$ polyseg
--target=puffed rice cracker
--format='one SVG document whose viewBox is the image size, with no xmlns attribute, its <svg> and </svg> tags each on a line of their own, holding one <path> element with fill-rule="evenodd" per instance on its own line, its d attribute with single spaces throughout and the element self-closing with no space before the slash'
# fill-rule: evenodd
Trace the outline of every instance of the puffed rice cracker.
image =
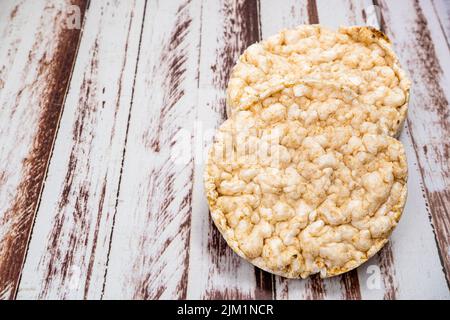
<svg viewBox="0 0 450 320">
<path fill-rule="evenodd" d="M 279 90 L 286 78 L 300 79 L 305 78 L 310 78 L 329 81 L 347 86 L 358 94 L 360 102 L 377 107 L 384 133 L 394 136 L 398 135 L 406 115 L 409 96 L 410 82 L 402 69 L 387 37 L 379 31 L 370 27 L 342 27 L 337 31 L 333 31 L 318 25 L 303 25 L 294 29 L 284 30 L 259 43 L 253 44 L 242 54 L 232 72 L 227 91 L 227 111 L 229 115 L 238 110 L 242 110 L 259 99 L 263 99 L 272 93 Z"/>
<path fill-rule="evenodd" d="M 242 257 L 264 270 L 290 278 L 303 278 L 319 272 L 322 277 L 334 276 L 348 271 L 360 265 L 380 250 L 399 220 L 406 200 L 407 165 L 402 144 L 393 138 L 378 133 L 374 124 L 354 126 L 352 120 L 335 122 L 336 116 L 350 115 L 359 104 L 353 105 L 352 92 L 341 87 L 342 95 L 336 86 L 312 81 L 302 81 L 317 91 L 312 102 L 290 100 L 289 96 L 307 97 L 309 89 L 293 84 L 282 88 L 244 110 L 239 110 L 220 127 L 210 152 L 205 172 L 206 193 L 213 220 L 231 248 Z M 310 118 L 302 107 L 318 101 L 322 102 L 313 106 L 318 114 Z M 331 99 L 337 100 L 339 108 L 332 107 L 330 112 Z M 322 100 L 318 98 L 324 91 L 328 94 Z M 299 108 L 291 109 L 293 104 L 300 104 Z"/>
</svg>

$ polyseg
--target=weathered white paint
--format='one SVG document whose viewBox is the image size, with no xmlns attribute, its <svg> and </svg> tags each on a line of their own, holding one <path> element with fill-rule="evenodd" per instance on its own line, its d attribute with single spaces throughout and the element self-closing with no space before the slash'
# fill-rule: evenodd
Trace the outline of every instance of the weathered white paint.
<svg viewBox="0 0 450 320">
<path fill-rule="evenodd" d="M 317 9 L 319 17 L 320 24 L 336 29 L 341 26 L 356 25 L 365 25 L 366 23 L 362 11 L 373 5 L 372 1 L 362 0 L 316 0 Z"/>
<path fill-rule="evenodd" d="M 54 83 L 62 68 L 60 56 L 69 51 L 58 46 L 58 42 L 67 34 L 64 29 L 64 24 L 67 14 L 65 10 L 68 5 L 66 1 L 52 1 L 40 0 L 27 3 L 7 0 L 1 2 L 0 23 L 0 36 L 1 40 L 0 53 L 0 134 L 0 298 L 10 298 L 14 296 L 28 240 L 29 235 L 45 174 L 49 152 L 51 148 L 55 129 L 47 127 L 57 124 L 59 105 L 51 105 L 62 98 L 61 92 L 57 93 L 60 83 Z M 67 64 L 72 63 L 71 59 L 67 57 Z"/>
<path fill-rule="evenodd" d="M 104 294 L 104 298 L 162 299 L 185 297 L 189 256 L 189 234 L 190 228 L 192 181 L 194 166 L 189 148 L 197 111 L 197 90 L 198 48 L 200 40 L 200 1 L 148 1 L 132 107 L 116 217 Z M 173 149 L 185 147 L 182 157 L 174 157 Z"/>
<path fill-rule="evenodd" d="M 439 20 L 440 25 L 442 28 L 442 30 L 445 34 L 447 41 L 447 45 L 449 44 L 450 40 L 450 2 L 447 0 L 432 0 L 433 7 L 434 11 L 437 16 Z"/>
<path fill-rule="evenodd" d="M 39 298 L 91 298 L 96 299 L 100 298 L 103 284 L 120 172 L 135 69 L 144 4 L 140 1 L 104 3 L 92 0 L 86 19 L 83 35 L 58 134 L 33 232 L 18 294 L 20 299 Z"/>
</svg>

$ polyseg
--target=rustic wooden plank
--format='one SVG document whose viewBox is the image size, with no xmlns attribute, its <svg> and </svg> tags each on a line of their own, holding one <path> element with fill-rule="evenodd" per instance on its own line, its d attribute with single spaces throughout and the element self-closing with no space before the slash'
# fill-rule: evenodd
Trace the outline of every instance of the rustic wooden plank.
<svg viewBox="0 0 450 320">
<path fill-rule="evenodd" d="M 0 32 L 1 36 L 0 57 L 0 149 L 0 298 L 13 298 L 16 291 L 37 206 L 62 108 L 63 102 L 79 40 L 80 30 L 77 26 L 83 19 L 87 1 L 80 0 L 72 1 L 72 7 L 68 1 L 41 1 L 32 2 L 20 1 L 2 1 L 1 5 Z M 73 11 L 74 5 L 79 10 Z"/>
<path fill-rule="evenodd" d="M 407 124 L 412 143 L 423 182 L 423 188 L 428 202 L 429 214 L 432 221 L 441 259 L 446 272 L 447 285 L 449 285 L 450 259 L 450 214 L 448 210 L 450 206 L 450 164 L 448 160 L 450 152 L 450 145 L 448 139 L 450 134 L 449 99 L 450 76 L 449 78 L 450 63 L 449 50 L 443 33 L 432 6 L 427 2 L 416 1 L 386 2 L 376 2 L 381 7 L 383 28 L 391 37 L 400 56 L 413 81 L 413 88 Z"/>
<path fill-rule="evenodd" d="M 23 272 L 17 298 L 46 298 L 59 299 L 100 298 L 102 290 L 118 189 L 129 112 L 145 2 L 137 0 L 110 2 L 92 1 L 87 14 L 77 59 L 65 104 L 55 145 Z"/>
<path fill-rule="evenodd" d="M 313 23 L 318 19 L 315 0 L 304 1 L 300 3 L 297 1 L 281 1 L 278 3 L 272 0 L 261 0 L 260 6 L 261 24 L 261 31 L 262 39 L 277 32 L 283 28 L 293 28 L 299 25 Z"/>
<path fill-rule="evenodd" d="M 439 22 L 439 25 L 442 31 L 445 35 L 447 47 L 448 47 L 450 51 L 450 2 L 447 0 L 432 0 L 433 10 L 434 8 L 434 13 L 437 17 Z"/>
<path fill-rule="evenodd" d="M 197 108 L 198 47 L 200 43 L 200 20 L 201 2 L 197 0 L 183 1 L 149 1 L 143 31 L 142 41 L 125 155 L 119 197 L 104 294 L 104 298 L 163 299 L 186 298 L 188 265 L 190 260 L 189 249 L 190 224 L 194 165 L 192 154 L 192 138 Z"/>
<path fill-rule="evenodd" d="M 363 12 L 373 2 L 366 0 L 330 0 L 326 1 L 322 0 L 317 0 L 317 9 L 320 23 L 336 30 L 340 25 L 366 25 L 365 17 Z"/>
<path fill-rule="evenodd" d="M 272 298 L 275 294 L 273 276 L 261 271 L 239 257 L 228 247 L 209 217 L 207 204 L 204 194 L 203 179 L 204 159 L 204 152 L 209 148 L 214 130 L 225 120 L 225 93 L 230 71 L 239 56 L 246 47 L 260 39 L 259 14 L 259 0 L 241 1 L 221 0 L 223 1 L 203 1 L 202 12 L 202 30 L 199 77 L 198 82 L 199 94 L 197 106 L 198 110 L 197 121 L 202 128 L 202 132 L 197 132 L 195 144 L 201 150 L 196 155 L 196 162 L 194 178 L 193 203 L 191 229 L 189 277 L 188 286 L 188 298 L 244 298 Z"/>
</svg>

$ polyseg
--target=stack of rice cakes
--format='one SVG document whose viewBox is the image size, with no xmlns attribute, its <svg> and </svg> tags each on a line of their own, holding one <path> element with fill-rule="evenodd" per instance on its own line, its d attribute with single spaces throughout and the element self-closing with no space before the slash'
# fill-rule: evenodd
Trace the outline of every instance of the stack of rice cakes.
<svg viewBox="0 0 450 320">
<path fill-rule="evenodd" d="M 396 139 L 406 115 L 410 84 L 401 68 L 386 36 L 374 29 L 366 27 L 348 27 L 333 31 L 317 25 L 309 25 L 290 30 L 284 30 L 262 42 L 251 45 L 242 55 L 232 71 L 227 92 L 227 111 L 230 117 L 219 128 L 209 154 L 204 177 L 207 198 L 213 220 L 230 247 L 238 254 L 263 270 L 289 278 L 304 278 L 319 272 L 321 277 L 329 277 L 346 272 L 361 265 L 382 248 L 401 216 L 406 200 L 407 165 L 403 145 Z"/>
</svg>

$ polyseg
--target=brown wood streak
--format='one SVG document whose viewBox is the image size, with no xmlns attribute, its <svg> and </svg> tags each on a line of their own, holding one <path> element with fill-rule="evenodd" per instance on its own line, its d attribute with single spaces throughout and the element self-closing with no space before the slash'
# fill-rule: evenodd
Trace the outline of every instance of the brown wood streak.
<svg viewBox="0 0 450 320">
<path fill-rule="evenodd" d="M 52 259 L 47 260 L 46 275 L 46 279 L 42 290 L 39 294 L 39 298 L 45 298 L 54 277 L 61 273 L 63 280 L 70 277 L 70 268 L 73 263 L 74 253 L 79 246 L 86 245 L 83 231 L 88 229 L 87 224 L 89 220 L 85 218 L 87 211 L 87 202 L 89 198 L 88 190 L 88 186 L 84 185 L 78 190 L 74 205 L 74 213 L 71 209 L 67 210 L 71 193 L 73 193 L 72 183 L 75 176 L 83 165 L 78 163 L 78 154 L 83 152 L 81 142 L 83 138 L 84 125 L 88 120 L 90 115 L 94 112 L 97 104 L 92 101 L 96 101 L 95 90 L 91 89 L 92 80 L 96 75 L 98 71 L 98 41 L 96 40 L 93 48 L 91 48 L 92 54 L 92 58 L 89 72 L 84 74 L 83 82 L 80 91 L 79 104 L 81 107 L 76 119 L 72 134 L 74 143 L 70 153 L 68 170 L 64 179 L 64 183 L 62 193 L 58 203 L 58 214 L 52 228 L 51 236 L 46 251 L 51 253 Z M 73 215 L 73 225 L 69 237 L 68 251 L 61 251 L 59 246 L 67 217 Z"/>
<path fill-rule="evenodd" d="M 217 52 L 217 60 L 216 64 L 212 66 L 212 71 L 218 75 L 214 77 L 214 84 L 216 88 L 225 91 L 228 84 L 229 77 L 232 69 L 241 53 L 250 45 L 260 40 L 261 38 L 259 11 L 259 0 L 241 0 L 236 2 L 229 0 L 222 0 L 222 8 L 221 12 L 224 17 L 224 28 L 222 36 L 226 40 L 223 47 L 220 52 Z M 226 117 L 225 97 L 219 100 L 219 110 L 222 115 L 224 121 Z"/>
<path fill-rule="evenodd" d="M 174 29 L 171 32 L 170 40 L 163 50 L 163 53 L 160 59 L 162 65 L 167 65 L 168 67 L 167 71 L 164 76 L 167 87 L 167 91 L 164 92 L 165 97 L 163 99 L 165 102 L 161 109 L 160 116 L 160 120 L 158 124 L 157 133 L 152 136 L 151 147 L 156 153 L 160 151 L 161 136 L 164 120 L 175 104 L 178 101 L 184 96 L 184 89 L 180 89 L 180 84 L 184 79 L 184 74 L 186 71 L 186 63 L 187 57 L 182 47 L 185 38 L 192 22 L 192 18 L 184 12 L 191 1 L 187 0 L 178 8 L 177 17 Z"/>
<path fill-rule="evenodd" d="M 319 18 L 317 9 L 316 0 L 308 0 L 307 4 L 307 8 L 309 21 L 310 24 L 318 24 L 319 22 Z"/>
<path fill-rule="evenodd" d="M 276 293 L 275 276 L 272 274 L 255 267 L 255 273 L 257 290 L 255 294 L 255 298 L 258 299 L 273 299 L 276 297 Z"/>
<path fill-rule="evenodd" d="M 384 285 L 385 290 L 383 298 L 387 300 L 395 300 L 397 295 L 397 287 L 395 279 L 395 272 L 394 265 L 392 248 L 390 243 L 388 242 L 380 251 L 378 254 L 379 262 L 380 269 Z"/>
<path fill-rule="evenodd" d="M 344 298 L 347 300 L 361 300 L 361 294 L 358 276 L 358 274 L 356 269 L 354 269 L 340 276 L 340 280 L 341 284 L 345 291 L 344 292 Z"/>
<path fill-rule="evenodd" d="M 413 86 L 420 80 L 420 84 L 414 92 L 416 100 L 425 113 L 434 114 L 439 120 L 435 123 L 442 133 L 439 137 L 444 139 L 428 138 L 434 140 L 419 145 L 415 136 L 415 123 L 407 119 L 408 128 L 416 155 L 426 197 L 430 210 L 429 214 L 438 248 L 441 262 L 445 270 L 447 284 L 450 288 L 450 213 L 448 209 L 450 205 L 450 192 L 448 188 L 450 181 L 450 167 L 449 163 L 450 153 L 450 143 L 447 139 L 450 135 L 450 126 L 449 119 L 450 115 L 449 104 L 442 87 L 439 81 L 444 74 L 428 27 L 428 22 L 417 0 L 412 3 L 416 12 L 415 22 L 408 31 L 412 36 L 412 42 L 407 43 L 408 48 L 404 50 L 414 50 L 414 61 L 408 61 L 407 66 L 416 66 L 408 69 L 413 79 Z M 432 175 L 437 169 L 441 175 L 448 189 L 433 191 L 425 178 Z M 380 6 L 382 10 L 382 28 L 389 32 L 389 17 L 384 4 L 374 0 L 375 4 Z M 420 85 L 424 87 L 421 91 Z"/>
<path fill-rule="evenodd" d="M 84 230 L 88 230 L 89 219 L 86 218 L 89 195 L 89 184 L 82 185 L 80 190 L 73 190 L 72 182 L 74 178 L 81 170 L 84 164 L 78 162 L 78 154 L 86 152 L 83 148 L 83 141 L 85 125 L 97 107 L 97 98 L 95 92 L 91 86 L 95 77 L 98 72 L 98 42 L 97 38 L 91 50 L 92 57 L 90 66 L 88 70 L 84 75 L 79 98 L 80 111 L 77 115 L 72 134 L 74 143 L 71 149 L 69 160 L 69 164 L 64 181 L 62 193 L 58 203 L 58 214 L 52 228 L 51 234 L 46 251 L 51 253 L 52 259 L 43 262 L 47 264 L 46 269 L 46 280 L 40 293 L 39 298 L 45 298 L 48 292 L 54 278 L 59 279 L 58 274 L 62 275 L 61 279 L 63 282 L 71 276 L 71 271 L 70 267 L 73 266 L 74 254 L 80 246 L 87 246 L 87 239 Z M 70 229 L 68 250 L 64 251 L 60 250 L 60 241 L 63 236 L 64 226 L 67 222 L 68 216 L 73 216 L 73 228 Z M 69 202 L 71 196 L 75 192 L 77 193 L 73 213 Z M 101 210 L 96 223 L 99 224 L 101 220 Z M 87 274 L 87 282 L 89 282 L 90 274 Z M 87 294 L 88 283 L 86 283 L 86 292 Z M 92 249 L 95 250 L 95 244 Z M 66 209 L 69 205 L 70 209 Z"/>
<path fill-rule="evenodd" d="M 351 0 L 347 2 L 348 6 L 349 17 L 347 18 L 349 19 L 348 21 L 349 25 L 353 25 L 357 24 L 356 14 L 355 11 L 354 4 L 352 0 Z"/>
<path fill-rule="evenodd" d="M 55 53 L 50 63 L 43 60 L 39 61 L 39 67 L 38 74 L 42 76 L 46 75 L 46 87 L 41 93 L 41 99 L 39 121 L 30 152 L 23 162 L 22 179 L 16 191 L 16 195 L 9 210 L 5 213 L 4 220 L 11 225 L 8 235 L 0 244 L 2 255 L 0 263 L 0 293 L 12 287 L 10 298 L 15 296 L 31 231 L 43 184 L 62 108 L 77 50 L 80 37 L 80 30 L 67 28 L 62 30 L 55 41 L 56 45 Z M 80 7 L 81 15 L 83 20 L 88 1 L 78 0 L 71 3 Z M 34 46 L 38 46 L 40 39 L 46 34 L 38 34 Z M 28 55 L 29 63 L 32 59 L 36 59 L 32 50 Z M 14 18 L 20 8 L 16 8 L 10 18 Z M 54 17 L 57 24 L 59 13 Z"/>
<path fill-rule="evenodd" d="M 101 100 L 97 94 L 96 85 L 96 79 L 99 73 L 98 67 L 99 63 L 99 38 L 102 33 L 98 33 L 90 50 L 90 64 L 84 73 L 78 101 L 79 108 L 72 132 L 73 145 L 70 152 L 68 169 L 64 179 L 62 193 L 57 205 L 58 214 L 53 225 L 46 251 L 51 253 L 51 259 L 43 259 L 39 262 L 45 265 L 45 282 L 39 294 L 39 298 L 45 298 L 52 289 L 52 281 L 59 281 L 60 288 L 64 288 L 64 284 L 70 282 L 74 266 L 78 263 L 76 255 L 80 248 L 87 248 L 89 240 L 89 230 L 95 230 L 90 250 L 85 249 L 85 253 L 83 264 L 87 264 L 87 269 L 84 287 L 84 298 L 88 297 L 92 273 L 95 261 L 98 238 L 100 227 L 104 214 L 108 214 L 103 209 L 109 173 L 106 172 L 102 182 L 98 206 L 98 214 L 95 221 L 89 220 L 90 212 L 88 203 L 91 196 L 89 192 L 90 188 L 89 172 L 86 168 L 86 163 L 80 158 L 80 154 L 90 154 L 92 149 L 91 139 L 95 136 L 84 131 L 94 120 L 97 115 L 99 108 L 103 108 L 105 102 L 97 103 Z M 127 33 L 127 39 L 125 43 L 124 56 L 118 81 L 119 87 L 116 97 L 114 118 L 117 114 L 120 100 L 129 40 L 133 18 L 133 12 L 131 12 Z M 74 188 L 73 181 L 76 176 L 84 173 L 87 177 L 86 182 L 78 189 Z M 61 243 L 66 236 L 69 240 L 66 250 L 61 249 Z M 103 19 L 104 13 L 103 9 L 99 14 L 99 19 Z M 114 135 L 114 127 L 116 123 L 114 119 L 111 140 Z M 65 227 L 68 222 L 72 224 L 70 228 Z M 74 198 L 74 203 L 69 202 Z M 63 233 L 69 230 L 68 234 Z M 63 296 L 67 293 L 63 291 Z"/>
<path fill-rule="evenodd" d="M 323 281 L 320 277 L 319 274 L 316 274 L 311 276 L 306 280 L 307 282 L 305 288 L 306 286 L 306 291 L 305 298 L 309 300 L 322 300 L 325 298 L 326 292 Z"/>
<path fill-rule="evenodd" d="M 186 37 L 192 30 L 192 18 L 189 13 L 190 0 L 186 0 L 178 8 L 175 23 L 167 43 L 163 47 L 159 65 L 155 65 L 153 72 L 154 76 L 162 73 L 163 83 L 161 87 L 165 88 L 163 95 L 163 101 L 158 118 L 158 126 L 156 132 L 147 135 L 152 137 L 149 147 L 155 152 L 160 152 L 162 146 L 173 143 L 174 138 L 180 128 L 171 126 L 167 124 L 176 117 L 186 117 L 192 110 L 185 106 L 175 108 L 175 104 L 185 95 L 183 83 L 186 79 L 187 64 Z M 176 171 L 171 161 L 165 161 L 163 165 L 155 167 L 152 171 L 152 190 L 151 194 L 155 194 L 156 188 L 162 190 L 164 201 L 158 205 L 157 211 L 151 213 L 151 219 L 156 219 L 156 227 L 155 234 L 161 234 L 166 226 L 174 219 L 170 209 L 180 191 L 186 194 L 175 212 L 183 217 L 177 236 L 182 236 L 187 246 L 190 235 L 190 218 L 192 211 L 193 167 L 195 160 L 191 157 L 184 170 L 190 167 L 191 175 L 182 187 L 185 191 L 177 189 L 174 184 L 176 177 Z M 146 274 L 144 279 L 134 290 L 134 299 L 159 299 L 166 290 L 165 282 L 159 285 L 156 289 L 150 286 L 151 283 L 157 283 L 158 274 Z M 189 259 L 189 250 L 185 250 L 183 260 L 183 279 L 177 284 L 178 299 L 186 299 Z M 161 246 L 153 245 L 153 251 L 149 262 L 144 265 L 154 265 L 161 262 L 153 261 L 163 254 L 172 242 L 173 237 L 167 239 Z M 141 269 L 142 263 L 139 259 L 133 267 L 137 270 Z M 145 243 L 145 237 L 140 242 Z M 161 158 L 166 155 L 160 154 Z"/>
<path fill-rule="evenodd" d="M 380 1 L 378 0 L 372 0 L 374 6 L 378 7 L 380 9 L 380 13 L 379 17 L 377 16 L 379 18 L 380 30 L 384 33 L 386 33 L 386 22 L 384 16 L 381 11 L 382 7 Z"/>
<path fill-rule="evenodd" d="M 84 290 L 84 299 L 88 298 L 91 277 L 95 260 L 95 254 L 97 247 L 97 240 L 101 222 L 106 190 L 107 184 L 107 180 L 108 174 L 105 174 L 103 181 L 102 186 L 98 208 L 98 214 L 96 223 L 95 228 L 93 243 L 89 257 L 90 257 L 88 265 L 86 278 Z M 134 13 L 132 10 L 128 28 L 127 37 L 125 45 L 124 58 L 121 69 L 119 79 L 119 86 L 115 108 L 114 118 L 116 118 L 119 107 L 120 102 L 120 98 L 122 94 L 122 87 L 125 68 L 127 61 L 127 54 L 129 46 L 129 41 L 131 33 L 131 29 Z M 110 142 L 112 142 L 116 125 L 116 121 L 114 121 Z M 117 208 L 117 204 L 120 186 L 120 178 L 119 180 L 119 186 L 116 197 L 117 196 L 116 200 L 115 209 Z M 121 169 L 123 166 L 123 161 L 124 153 L 122 153 L 122 160 Z M 106 279 L 107 268 L 105 268 L 105 275 L 104 279 Z M 102 101 L 102 109 L 105 105 L 105 101 Z M 103 88 L 101 93 L 105 93 L 105 88 Z M 127 130 L 128 132 L 128 128 L 129 119 L 128 117 Z M 144 7 L 144 13 L 145 9 L 146 3 Z M 141 30 L 141 37 L 142 35 L 142 28 Z M 111 242 L 109 246 L 110 249 Z M 126 145 L 126 139 L 125 142 Z M 114 228 L 114 222 L 113 225 Z"/>
<path fill-rule="evenodd" d="M 226 39 L 225 44 L 221 52 L 217 52 L 217 63 L 211 68 L 217 75 L 214 79 L 214 84 L 218 90 L 225 91 L 227 86 L 230 73 L 239 56 L 248 46 L 261 39 L 260 14 L 260 5 L 259 0 L 245 0 L 236 2 L 225 0 L 221 11 L 225 21 L 223 39 Z M 231 265 L 236 265 L 240 263 L 240 259 L 227 245 L 217 228 L 211 227 L 209 231 L 211 240 L 208 244 L 208 250 L 212 252 L 213 262 L 220 271 L 220 261 L 224 259 L 231 261 Z M 275 295 L 275 285 L 274 276 L 260 269 L 255 267 L 256 290 L 255 297 L 259 299 L 272 299 Z M 230 292 L 227 288 L 225 291 L 218 289 L 207 292 L 207 297 L 214 299 L 240 298 L 243 299 L 250 298 L 238 290 Z M 224 120 L 226 117 L 225 98 L 219 100 L 219 110 Z"/>
</svg>

